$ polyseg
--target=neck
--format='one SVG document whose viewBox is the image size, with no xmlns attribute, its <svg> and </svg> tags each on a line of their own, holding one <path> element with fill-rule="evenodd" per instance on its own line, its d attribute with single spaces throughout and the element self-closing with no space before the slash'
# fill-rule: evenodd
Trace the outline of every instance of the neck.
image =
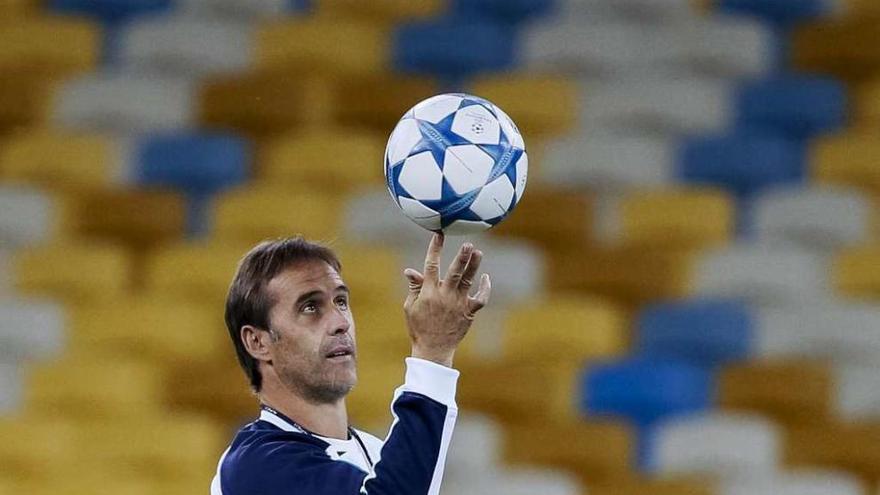
<svg viewBox="0 0 880 495">
<path fill-rule="evenodd" d="M 258 395 L 261 402 L 283 414 L 307 430 L 323 437 L 342 439 L 348 439 L 348 423 L 347 412 L 344 397 L 333 403 L 316 403 L 308 401 L 298 394 L 291 391 L 276 381 L 272 380 L 264 380 L 263 387 Z"/>
</svg>

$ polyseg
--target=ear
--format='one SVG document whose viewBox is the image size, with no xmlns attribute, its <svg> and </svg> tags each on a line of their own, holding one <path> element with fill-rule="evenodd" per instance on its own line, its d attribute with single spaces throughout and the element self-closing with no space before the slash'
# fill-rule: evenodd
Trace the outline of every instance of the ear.
<svg viewBox="0 0 880 495">
<path fill-rule="evenodd" d="M 272 340 L 270 332 L 261 330 L 251 325 L 246 325 L 241 328 L 240 334 L 241 340 L 245 349 L 255 360 L 268 362 L 272 360 L 270 351 Z"/>
</svg>

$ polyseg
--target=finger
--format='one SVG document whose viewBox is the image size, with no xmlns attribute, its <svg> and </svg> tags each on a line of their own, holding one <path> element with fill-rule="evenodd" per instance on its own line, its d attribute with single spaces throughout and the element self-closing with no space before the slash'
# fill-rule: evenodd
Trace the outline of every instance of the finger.
<svg viewBox="0 0 880 495">
<path fill-rule="evenodd" d="M 459 283 L 459 288 L 467 293 L 473 284 L 473 280 L 480 266 L 483 254 L 480 250 L 475 250 L 472 254 L 465 270 Z"/>
<path fill-rule="evenodd" d="M 460 248 L 457 255 L 450 264 L 443 280 L 445 286 L 454 288 L 458 287 L 464 273 L 469 264 L 469 261 L 473 253 L 473 245 L 470 243 L 464 243 Z"/>
<path fill-rule="evenodd" d="M 424 276 L 416 270 L 410 268 L 404 269 L 404 274 L 408 281 L 408 288 L 410 293 L 418 294 L 420 291 L 424 281 Z"/>
<path fill-rule="evenodd" d="M 440 253 L 441 253 L 444 241 L 444 237 L 442 233 L 435 233 L 432 237 L 427 252 L 424 267 L 424 281 L 431 283 L 436 283 L 439 278 L 439 271 Z"/>
<path fill-rule="evenodd" d="M 480 286 L 474 296 L 468 298 L 468 308 L 471 316 L 488 304 L 491 293 L 491 281 L 488 274 L 482 274 L 480 281 Z"/>
</svg>

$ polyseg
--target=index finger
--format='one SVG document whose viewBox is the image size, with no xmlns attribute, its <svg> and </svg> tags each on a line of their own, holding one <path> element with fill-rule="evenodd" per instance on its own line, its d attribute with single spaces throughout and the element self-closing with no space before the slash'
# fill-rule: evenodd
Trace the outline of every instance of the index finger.
<svg viewBox="0 0 880 495">
<path fill-rule="evenodd" d="M 434 233 L 432 237 L 427 250 L 424 268 L 424 278 L 426 282 L 431 282 L 436 283 L 439 279 L 439 269 L 440 257 L 444 241 L 444 235 L 441 233 Z"/>
</svg>

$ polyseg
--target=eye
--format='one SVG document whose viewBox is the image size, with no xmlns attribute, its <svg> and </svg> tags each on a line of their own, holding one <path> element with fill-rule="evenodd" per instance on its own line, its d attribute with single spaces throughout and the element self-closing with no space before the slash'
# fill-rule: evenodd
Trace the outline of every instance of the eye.
<svg viewBox="0 0 880 495">
<path fill-rule="evenodd" d="M 336 303 L 341 309 L 346 310 L 348 309 L 349 305 L 348 299 L 345 297 L 341 297 L 337 298 Z"/>
<path fill-rule="evenodd" d="M 309 301 L 309 302 L 304 303 L 302 307 L 301 308 L 301 312 L 306 313 L 313 313 L 317 311 L 317 305 L 313 302 Z"/>
</svg>

